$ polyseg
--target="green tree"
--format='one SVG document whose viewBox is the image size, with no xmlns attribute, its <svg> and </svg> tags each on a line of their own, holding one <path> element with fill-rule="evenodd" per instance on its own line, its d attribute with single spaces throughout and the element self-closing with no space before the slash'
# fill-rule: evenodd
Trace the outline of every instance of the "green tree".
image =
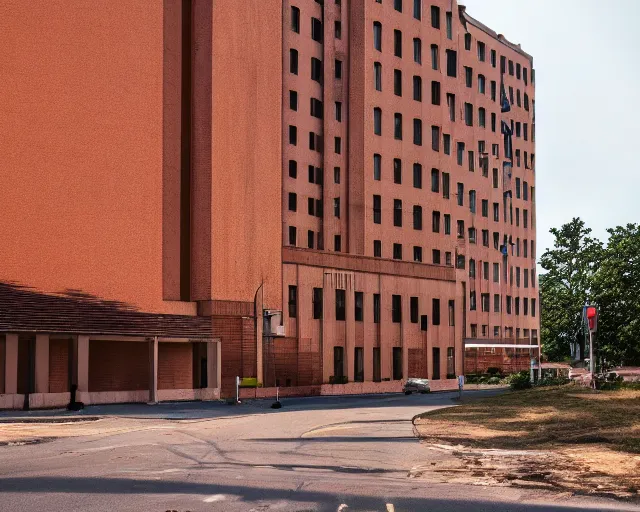
<svg viewBox="0 0 640 512">
<path fill-rule="evenodd" d="M 582 309 L 589 299 L 592 280 L 601 260 L 602 243 L 590 236 L 591 231 L 580 218 L 573 218 L 571 222 L 550 230 L 555 237 L 553 249 L 547 249 L 539 261 L 546 273 L 540 275 L 539 282 L 541 294 L 541 336 L 542 352 L 551 360 L 562 360 L 570 355 L 570 342 L 578 343 L 584 349 L 582 330 Z"/>
<path fill-rule="evenodd" d="M 592 296 L 599 309 L 597 341 L 598 353 L 609 365 L 640 365 L 640 224 L 628 224 L 624 227 L 620 226 L 608 230 L 609 240 L 599 267 L 593 279 Z"/>
</svg>

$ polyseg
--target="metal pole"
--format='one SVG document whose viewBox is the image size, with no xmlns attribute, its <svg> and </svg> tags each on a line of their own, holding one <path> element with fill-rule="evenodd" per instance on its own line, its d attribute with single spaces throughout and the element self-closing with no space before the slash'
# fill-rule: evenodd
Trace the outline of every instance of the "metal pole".
<svg viewBox="0 0 640 512">
<path fill-rule="evenodd" d="M 590 359 L 590 372 L 592 375 L 592 379 L 595 372 L 595 362 L 594 355 L 593 338 L 593 334 L 591 330 L 589 331 Z"/>
</svg>

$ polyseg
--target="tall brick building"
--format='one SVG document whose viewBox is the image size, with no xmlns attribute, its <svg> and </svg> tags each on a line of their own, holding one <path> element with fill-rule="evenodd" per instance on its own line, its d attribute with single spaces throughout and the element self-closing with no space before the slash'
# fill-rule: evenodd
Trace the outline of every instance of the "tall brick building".
<svg viewBox="0 0 640 512">
<path fill-rule="evenodd" d="M 535 173 L 534 76 L 531 56 L 471 17 L 452 0 L 253 0 L 240 3 L 217 0 L 97 1 L 89 9 L 76 0 L 4 2 L 0 26 L 0 67 L 6 80 L 0 93 L 2 174 L 0 240 L 0 407 L 65 405 L 73 385 L 85 403 L 213 398 L 234 393 L 235 376 L 251 378 L 265 386 L 245 393 L 264 394 L 276 384 L 296 393 L 314 393 L 398 390 L 406 377 L 428 377 L 444 388 L 452 377 L 498 364 L 529 367 L 530 345 L 537 345 L 538 319 L 535 268 Z"/>
</svg>

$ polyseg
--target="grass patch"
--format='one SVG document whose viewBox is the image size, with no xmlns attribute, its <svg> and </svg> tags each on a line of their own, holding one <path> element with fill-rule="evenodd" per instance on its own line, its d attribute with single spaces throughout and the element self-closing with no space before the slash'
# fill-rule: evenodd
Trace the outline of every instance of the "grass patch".
<svg viewBox="0 0 640 512">
<path fill-rule="evenodd" d="M 485 448 L 528 449 L 538 450 L 558 446 L 566 447 L 570 445 L 581 446 L 596 442 L 606 444 L 612 449 L 640 455 L 640 390 L 596 391 L 569 385 L 519 391 L 465 403 L 459 407 L 433 411 L 417 416 L 414 421 L 420 433 L 422 425 L 439 426 L 443 429 L 435 433 L 433 428 L 424 428 L 427 437 L 437 437 L 444 441 L 452 441 Z M 483 435 L 477 435 L 481 430 L 488 431 Z"/>
</svg>

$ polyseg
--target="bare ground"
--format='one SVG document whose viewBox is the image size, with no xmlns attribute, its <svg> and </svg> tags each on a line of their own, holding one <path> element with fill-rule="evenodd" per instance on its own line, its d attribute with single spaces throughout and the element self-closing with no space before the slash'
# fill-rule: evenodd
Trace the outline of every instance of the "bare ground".
<svg viewBox="0 0 640 512">
<path fill-rule="evenodd" d="M 414 418 L 414 431 L 431 449 L 450 452 L 457 457 L 458 467 L 432 465 L 414 468 L 412 476 L 430 476 L 437 472 L 457 480 L 480 485 L 535 487 L 582 493 L 606 495 L 635 500 L 640 497 L 640 390 L 597 392 L 569 385 L 561 387 L 527 390 L 481 400 L 465 402 L 459 407 L 428 412 Z"/>
</svg>

